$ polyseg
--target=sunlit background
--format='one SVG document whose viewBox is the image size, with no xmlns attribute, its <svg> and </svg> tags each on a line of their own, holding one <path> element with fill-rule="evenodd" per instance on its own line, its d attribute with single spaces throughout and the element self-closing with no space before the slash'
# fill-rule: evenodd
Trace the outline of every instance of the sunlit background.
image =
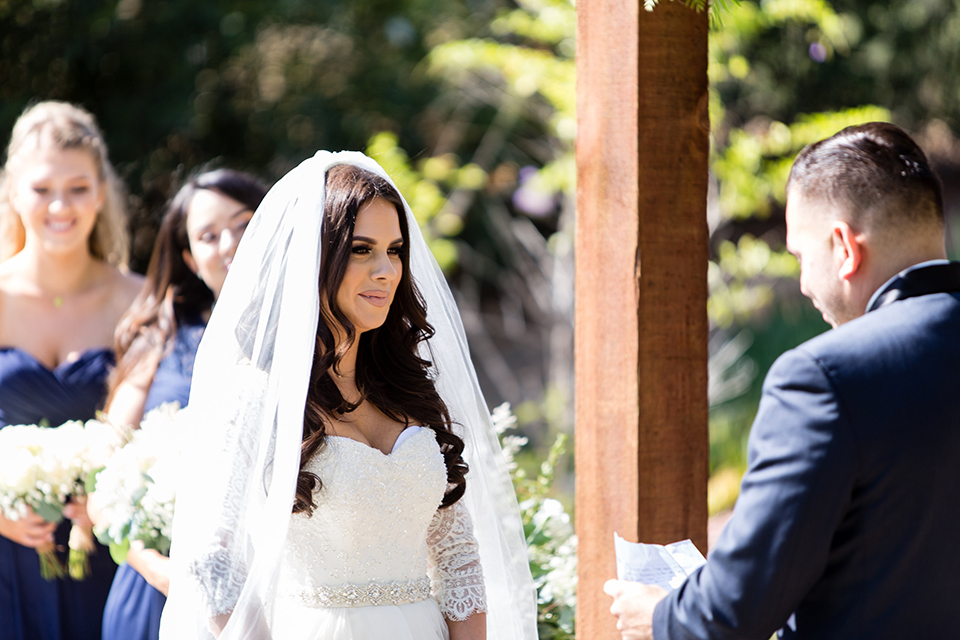
<svg viewBox="0 0 960 640">
<path fill-rule="evenodd" d="M 4 0 L 0 2 L 0 129 L 5 143 L 15 118 L 31 100 L 60 99 L 81 103 L 98 117 L 130 194 L 135 270 L 145 269 L 163 203 L 186 178 L 201 167 L 224 166 L 249 170 L 273 181 L 319 148 L 365 150 L 381 162 L 407 196 L 457 296 L 489 405 L 510 402 L 518 423 L 509 433 L 528 437 L 515 456 L 529 496 L 559 498 L 546 509 L 572 510 L 572 446 L 554 447 L 559 434 L 573 435 L 573 277 L 576 6 L 566 0 Z M 797 262 L 784 252 L 784 184 L 793 156 L 805 145 L 858 122 L 890 119 L 914 133 L 943 179 L 947 198 L 949 252 L 960 259 L 960 2 L 956 0 L 765 0 L 735 4 L 715 14 L 710 41 L 712 172 L 708 214 L 711 241 L 710 288 L 711 514 L 731 508 L 745 464 L 745 444 L 765 371 L 779 354 L 827 328 L 815 310 L 799 295 Z M 564 638 L 572 631 L 571 587 L 541 579 L 542 637 Z M 560 545 L 570 528 L 543 529 L 547 516 L 535 509 L 540 533 Z M 539 468 L 553 446 L 554 458 Z"/>
</svg>

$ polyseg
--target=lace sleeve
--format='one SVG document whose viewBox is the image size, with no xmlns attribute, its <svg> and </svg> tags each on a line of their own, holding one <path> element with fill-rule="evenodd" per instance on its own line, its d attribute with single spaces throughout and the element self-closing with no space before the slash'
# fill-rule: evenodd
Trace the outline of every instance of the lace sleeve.
<svg viewBox="0 0 960 640">
<path fill-rule="evenodd" d="M 226 548 L 221 547 L 216 549 L 212 549 L 205 557 L 191 565 L 190 570 L 199 584 L 205 604 L 208 617 L 213 618 L 220 615 L 232 613 L 241 593 L 246 576 L 244 567 L 240 564 L 238 572 L 238 564 Z"/>
<path fill-rule="evenodd" d="M 473 527 L 469 512 L 458 502 L 447 508 L 438 509 L 428 530 L 427 541 L 429 554 L 428 571 L 432 584 L 433 593 L 445 618 L 456 621 L 465 620 L 473 614 L 486 611 L 486 596 L 478 546 L 473 534 Z"/>
<path fill-rule="evenodd" d="M 247 502 L 262 500 L 257 484 L 250 476 L 258 453 L 259 443 L 251 430 L 237 427 L 245 421 L 255 421 L 261 418 L 256 407 L 245 407 L 239 398 L 228 396 L 224 402 L 222 416 L 192 414 L 192 420 L 204 423 L 207 432 L 192 463 L 195 469 L 191 477 L 190 493 L 184 496 L 185 510 L 193 515 L 189 537 L 192 541 L 186 568 L 197 586 L 208 617 L 231 613 L 236 606 L 248 575 L 249 539 L 236 533 L 242 531 L 244 509 Z M 257 390 L 263 383 L 246 381 Z M 252 379 L 252 373 L 244 376 Z M 178 495 L 178 511 L 181 506 Z"/>
<path fill-rule="evenodd" d="M 208 527 L 212 532 L 205 546 L 189 565 L 189 571 L 197 582 L 209 616 L 213 617 L 233 612 L 247 577 L 247 570 L 242 541 L 238 540 L 235 532 L 239 530 L 242 504 L 225 500 L 210 510 L 211 518 Z M 244 495 L 248 488 L 242 473 L 245 469 L 242 464 L 237 464 L 228 478 L 227 483 L 239 495 Z"/>
</svg>

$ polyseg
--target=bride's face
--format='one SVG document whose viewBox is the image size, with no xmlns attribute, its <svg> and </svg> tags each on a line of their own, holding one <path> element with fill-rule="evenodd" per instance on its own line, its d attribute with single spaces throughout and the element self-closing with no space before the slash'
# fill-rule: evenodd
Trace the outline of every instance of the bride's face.
<svg viewBox="0 0 960 640">
<path fill-rule="evenodd" d="M 388 201 L 379 198 L 375 198 L 361 207 L 357 215 L 349 256 L 343 279 L 337 294 L 337 304 L 340 310 L 355 327 L 357 334 L 380 327 L 386 319 L 402 274 L 401 252 L 403 241 L 397 209 Z"/>
</svg>

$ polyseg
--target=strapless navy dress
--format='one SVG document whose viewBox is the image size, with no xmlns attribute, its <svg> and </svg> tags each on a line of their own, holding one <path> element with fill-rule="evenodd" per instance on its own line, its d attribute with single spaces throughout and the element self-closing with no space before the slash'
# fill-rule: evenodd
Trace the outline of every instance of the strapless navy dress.
<svg viewBox="0 0 960 640">
<path fill-rule="evenodd" d="M 118 569 L 109 593 L 103 619 L 103 640 L 157 640 L 159 636 L 159 627 L 162 610 L 166 600 L 165 596 L 147 583 L 138 572 L 124 563 Z M 145 412 L 167 402 L 178 401 L 183 408 L 187 404 L 196 352 L 205 326 L 199 319 L 180 323 L 172 351 L 160 363 L 149 391 L 145 407 Z"/>
<path fill-rule="evenodd" d="M 70 578 L 48 581 L 40 576 L 39 559 L 36 551 L 0 536 L 0 640 L 98 640 L 101 636 L 102 613 L 116 567 L 106 548 L 99 545 L 90 557 L 91 574 L 85 581 L 75 581 Z M 76 361 L 63 363 L 51 371 L 29 354 L 16 348 L 0 348 L 0 428 L 10 425 L 44 423 L 55 427 L 69 420 L 85 420 L 93 418 L 104 401 L 106 375 L 115 358 L 109 349 L 95 349 L 84 352 Z M 57 546 L 66 550 L 71 525 L 66 519 L 55 532 Z M 60 560 L 67 563 L 65 551 Z"/>
</svg>

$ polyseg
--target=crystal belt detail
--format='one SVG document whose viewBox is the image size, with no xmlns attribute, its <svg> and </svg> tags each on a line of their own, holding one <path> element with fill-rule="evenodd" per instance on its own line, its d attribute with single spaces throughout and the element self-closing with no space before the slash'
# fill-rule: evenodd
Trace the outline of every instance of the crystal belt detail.
<svg viewBox="0 0 960 640">
<path fill-rule="evenodd" d="M 301 589 L 283 594 L 285 596 L 294 599 L 303 605 L 313 607 L 348 607 L 393 604 L 398 605 L 418 602 L 429 598 L 431 585 L 429 578 L 424 577 L 419 579 L 387 582 L 374 582 L 363 585 L 357 584 L 344 584 L 336 586 L 322 586 Z"/>
</svg>

